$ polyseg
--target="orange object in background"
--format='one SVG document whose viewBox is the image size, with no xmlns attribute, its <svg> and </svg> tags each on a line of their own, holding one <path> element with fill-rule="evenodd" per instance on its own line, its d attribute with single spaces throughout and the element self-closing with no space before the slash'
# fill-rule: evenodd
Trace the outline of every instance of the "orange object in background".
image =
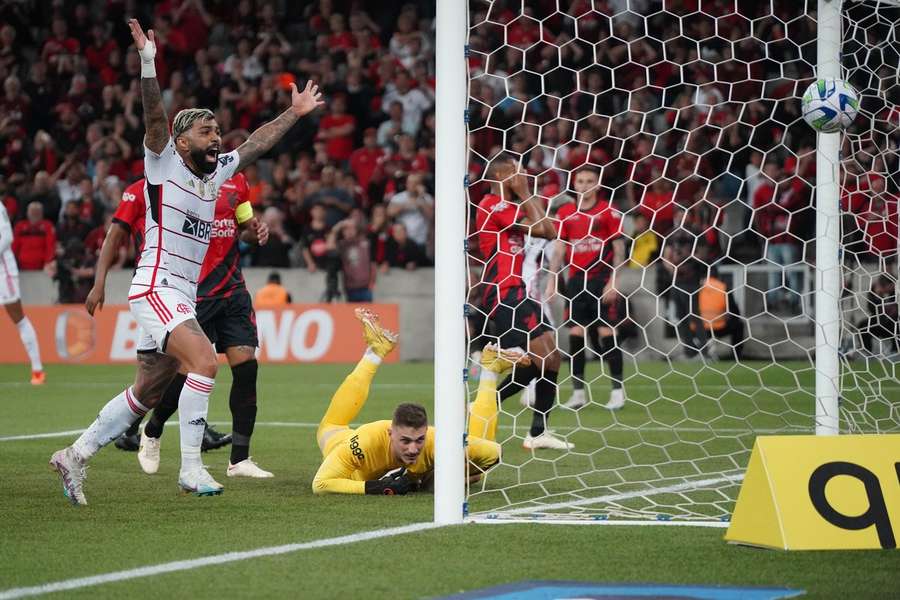
<svg viewBox="0 0 900 600">
<path fill-rule="evenodd" d="M 354 315 L 355 304 L 291 304 L 279 309 L 261 309 L 255 312 L 260 346 L 258 360 L 262 363 L 351 363 L 359 359 L 365 348 L 360 325 Z M 26 312 L 38 335 L 43 363 L 58 363 L 108 364 L 133 362 L 139 333 L 137 325 L 126 305 L 106 305 L 94 318 L 90 317 L 81 305 L 57 305 L 53 306 L 26 306 Z M 393 331 L 399 331 L 399 307 L 395 304 L 371 304 L 371 309 L 378 313 L 384 326 Z M 0 344 L 0 363 L 26 363 L 28 359 L 20 343 Z M 18 340 L 18 334 L 12 322 L 3 318 L 0 322 L 0 339 Z M 400 353 L 394 350 L 385 362 L 397 362 Z"/>
</svg>

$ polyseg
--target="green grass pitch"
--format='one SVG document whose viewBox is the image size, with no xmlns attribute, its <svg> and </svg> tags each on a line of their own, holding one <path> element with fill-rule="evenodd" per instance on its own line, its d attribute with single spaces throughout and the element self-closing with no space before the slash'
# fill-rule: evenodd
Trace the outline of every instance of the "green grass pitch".
<svg viewBox="0 0 900 600">
<path fill-rule="evenodd" d="M 0 441 L 0 598 L 5 590 L 224 553 L 320 539 L 431 520 L 433 496 L 381 497 L 313 497 L 309 484 L 320 460 L 313 429 L 348 365 L 269 366 L 260 367 L 258 426 L 253 439 L 253 458 L 277 476 L 271 481 L 226 480 L 227 449 L 206 454 L 205 463 L 226 488 L 225 495 L 213 498 L 182 497 L 175 488 L 179 458 L 177 428 L 166 429 L 160 473 L 150 477 L 141 473 L 134 454 L 107 447 L 91 462 L 85 489 L 90 506 L 75 510 L 62 496 L 58 478 L 46 465 L 51 453 L 76 436 Z M 295 597 L 312 598 L 359 597 L 423 598 L 532 579 L 772 586 L 806 589 L 810 597 L 888 598 L 900 591 L 900 555 L 893 551 L 784 553 L 731 546 L 721 540 L 725 530 L 702 528 L 517 524 L 501 525 L 471 524 L 119 582 L 64 592 L 66 597 Z M 591 460 L 599 468 L 617 465 L 621 452 L 597 450 L 600 443 L 629 449 L 628 426 L 657 426 L 643 438 L 647 449 L 631 452 L 631 462 L 649 461 L 660 455 L 691 461 L 698 447 L 723 456 L 740 455 L 745 445 L 742 428 L 800 428 L 809 426 L 811 371 L 795 364 L 739 373 L 726 364 L 697 374 L 698 366 L 685 365 L 672 374 L 662 363 L 643 364 L 630 380 L 636 402 L 614 418 L 600 408 L 555 416 L 553 425 L 563 432 L 580 427 L 573 437 L 579 454 L 568 460 L 529 461 L 513 442 L 525 432 L 527 413 L 510 399 L 501 423 L 510 451 L 503 456 L 511 465 L 488 479 L 487 492 L 472 498 L 473 509 L 489 510 L 499 502 L 494 488 L 582 471 Z M 132 367 L 49 366 L 47 386 L 32 389 L 25 366 L 0 366 L 0 438 L 86 428 L 104 402 L 131 380 Z M 400 364 L 382 366 L 360 421 L 385 418 L 398 401 L 419 401 L 431 407 L 432 364 Z M 229 371 L 221 369 L 210 408 L 210 421 L 228 422 Z M 721 444 L 703 440 L 703 423 L 713 417 L 724 435 Z M 563 499 L 572 488 L 563 482 L 543 486 Z M 511 496 L 512 501 L 524 501 L 533 491 L 523 484 Z M 594 391 L 602 401 L 607 383 L 599 380 Z M 681 428 L 680 443 L 664 430 Z M 766 408 L 747 413 L 747 405 Z"/>
</svg>

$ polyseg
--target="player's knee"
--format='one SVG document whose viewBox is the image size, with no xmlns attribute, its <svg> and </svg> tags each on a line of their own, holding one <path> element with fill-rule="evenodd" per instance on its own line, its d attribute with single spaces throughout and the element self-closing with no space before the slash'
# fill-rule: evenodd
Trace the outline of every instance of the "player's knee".
<svg viewBox="0 0 900 600">
<path fill-rule="evenodd" d="M 186 365 L 188 372 L 214 379 L 217 373 L 218 367 L 218 363 L 216 359 L 216 355 L 210 350 L 209 352 L 191 359 L 190 363 Z"/>
</svg>

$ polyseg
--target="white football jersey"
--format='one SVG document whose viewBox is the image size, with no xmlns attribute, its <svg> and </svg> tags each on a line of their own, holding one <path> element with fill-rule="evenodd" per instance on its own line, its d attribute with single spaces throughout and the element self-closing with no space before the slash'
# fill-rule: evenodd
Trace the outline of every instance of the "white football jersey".
<svg viewBox="0 0 900 600">
<path fill-rule="evenodd" d="M 18 269 L 15 257 L 11 247 L 13 239 L 13 231 L 10 219 L 4 205 L 0 202 L 0 277 L 13 277 L 18 276 Z"/>
<path fill-rule="evenodd" d="M 158 156 L 145 147 L 145 197 L 146 211 L 144 247 L 136 268 L 129 294 L 129 300 L 141 297 L 158 288 L 174 288 L 181 291 L 189 300 L 195 301 L 201 267 L 209 245 L 219 187 L 234 174 L 239 163 L 239 158 L 236 150 L 218 157 L 217 171 L 200 178 L 190 170 L 176 151 L 172 138 Z"/>
</svg>

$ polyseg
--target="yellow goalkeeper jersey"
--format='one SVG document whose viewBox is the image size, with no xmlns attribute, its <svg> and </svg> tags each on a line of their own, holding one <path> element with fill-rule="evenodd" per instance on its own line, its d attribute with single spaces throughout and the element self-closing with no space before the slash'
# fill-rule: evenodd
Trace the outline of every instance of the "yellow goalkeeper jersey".
<svg viewBox="0 0 900 600">
<path fill-rule="evenodd" d="M 388 472 L 405 466 L 391 454 L 389 430 L 391 426 L 391 420 L 381 420 L 365 424 L 356 429 L 344 429 L 334 432 L 326 443 L 323 453 L 325 457 L 313 480 L 313 490 L 315 494 L 330 493 L 365 494 L 365 481 L 376 480 Z M 467 451 L 468 460 L 480 469 L 487 470 L 499 460 L 500 446 L 495 442 L 478 438 L 470 438 Z M 434 427 L 428 427 L 425 444 L 416 462 L 407 468 L 408 476 L 417 482 L 434 470 Z"/>
</svg>

